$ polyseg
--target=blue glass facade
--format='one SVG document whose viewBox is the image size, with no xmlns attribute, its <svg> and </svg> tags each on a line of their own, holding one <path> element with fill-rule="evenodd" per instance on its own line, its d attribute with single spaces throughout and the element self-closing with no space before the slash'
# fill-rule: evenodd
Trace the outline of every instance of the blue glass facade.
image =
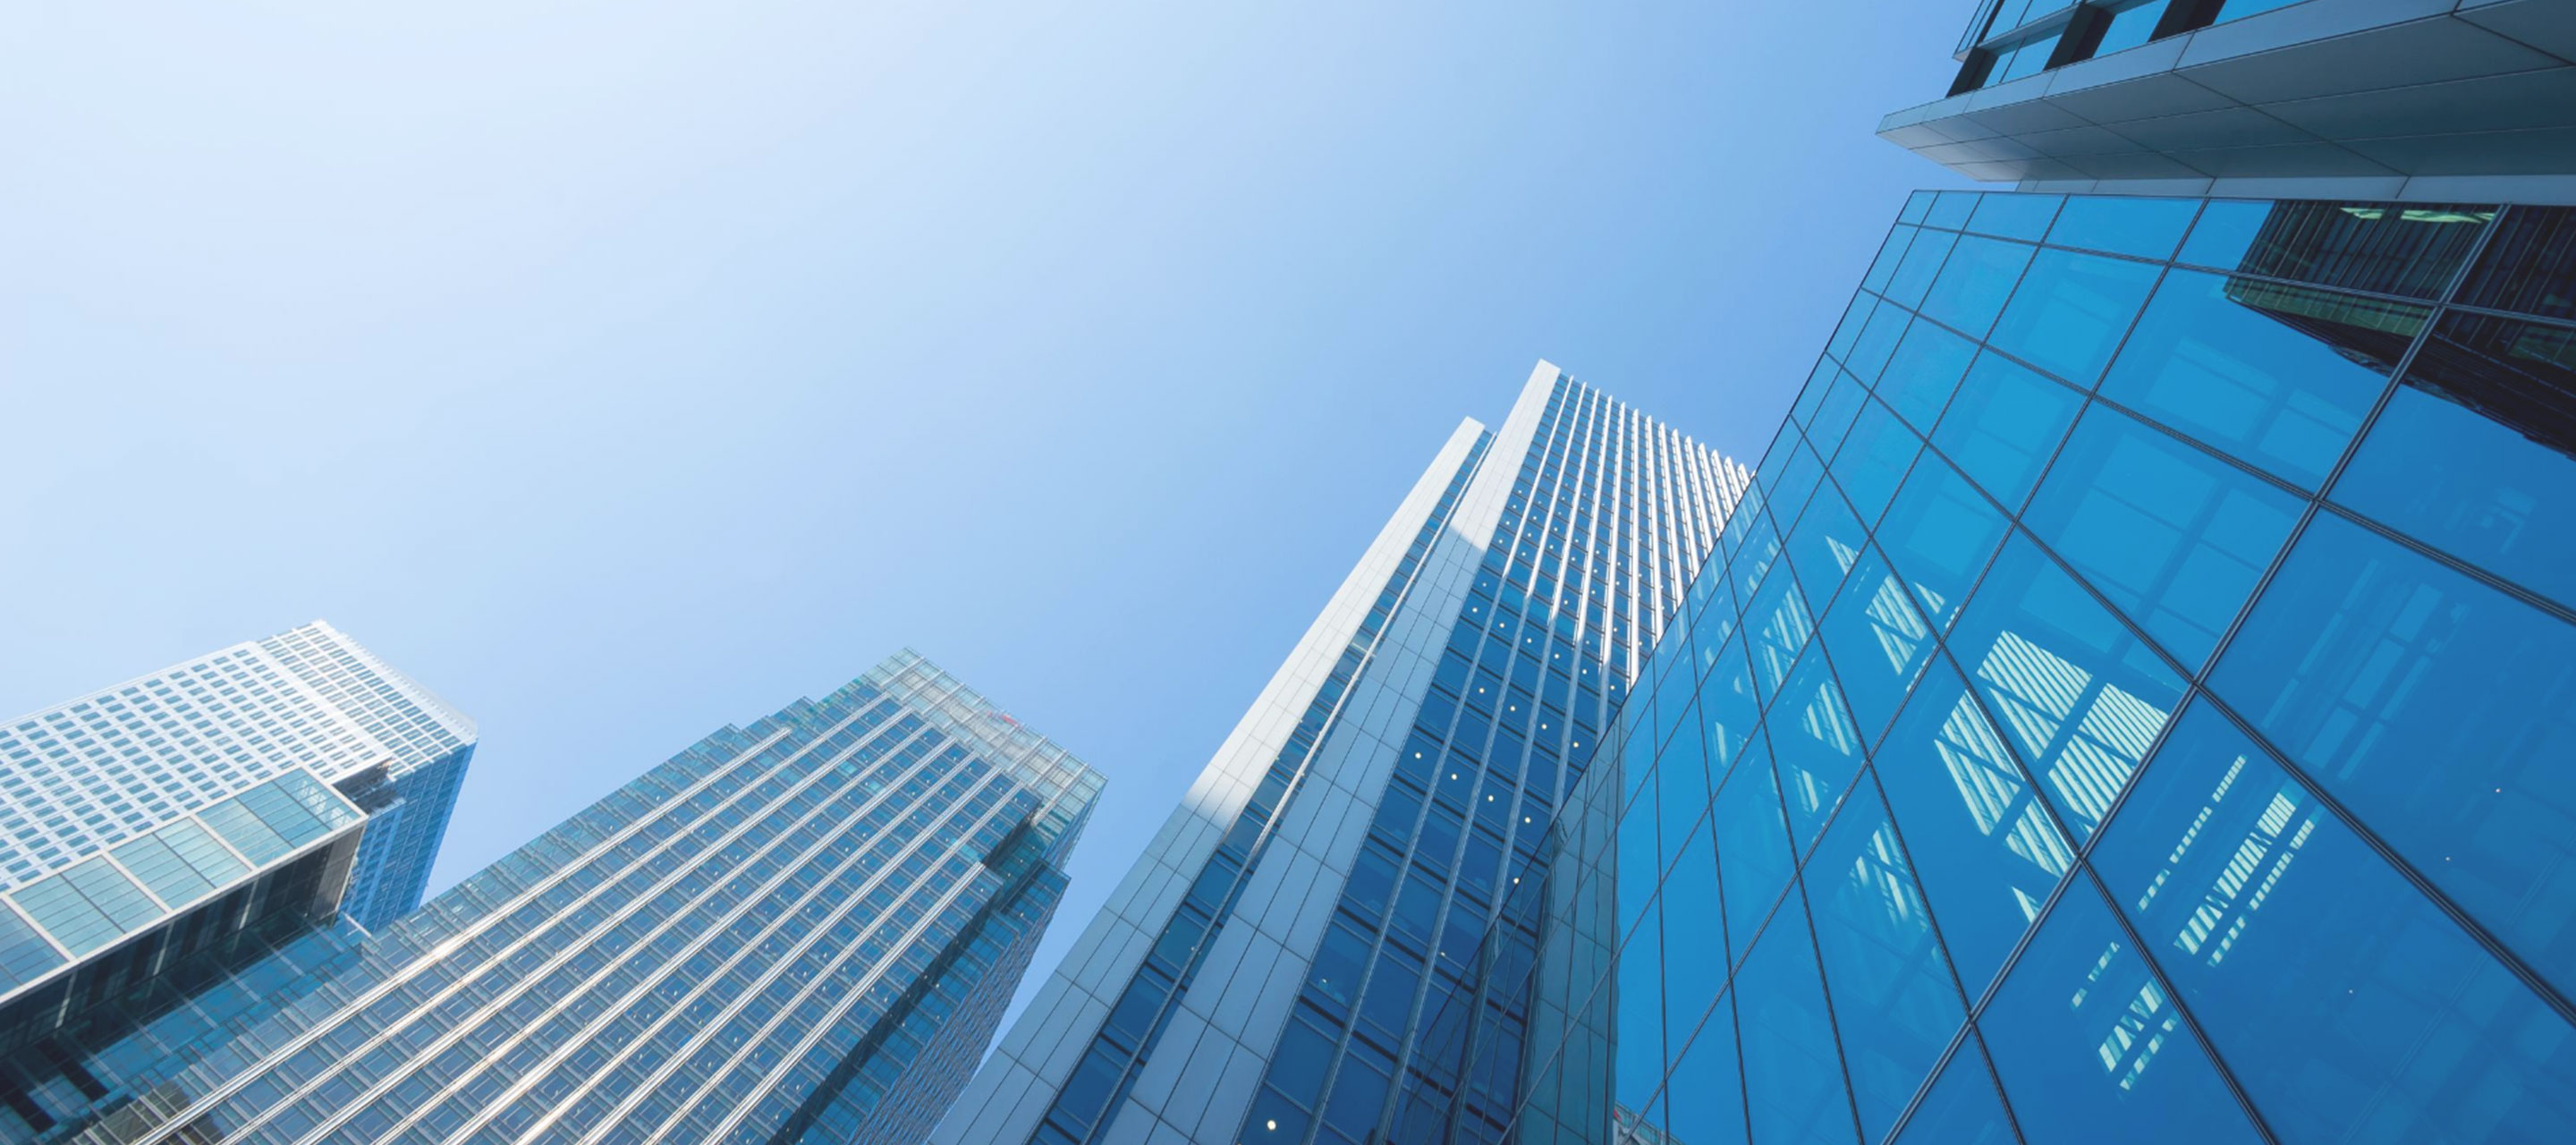
<svg viewBox="0 0 2576 1145">
<path fill-rule="evenodd" d="M 972 1071 L 1063 889 L 1062 865 L 1101 789 L 1098 775 L 909 652 L 819 701 L 802 701 L 748 727 L 723 729 L 388 928 L 286 929 L 253 954 L 124 998 L 57 1040 L 44 1070 L 20 1066 L 0 1137 L 49 1142 L 919 1141 Z"/>
<path fill-rule="evenodd" d="M 1190 794 L 934 1136 L 936 1142 L 1132 1142 L 1152 1137 L 1322 1143 L 1380 1140 L 1409 1093 L 1459 1091 L 1454 1071 L 1423 1055 L 1438 1016 L 1474 994 L 1471 956 L 1514 886 L 1537 879 L 1542 841 L 1607 722 L 1750 475 L 1677 432 L 1542 363 L 1499 429 L 1461 425 Z"/>
<path fill-rule="evenodd" d="M 1546 406 L 1380 801 L 1311 970 L 1238 1136 L 1245 1143 L 1378 1141 L 1414 1107 L 1460 1100 L 1464 1079 L 1430 1048 L 1445 1038 L 1439 1019 L 1478 1005 L 1474 957 L 1512 888 L 1545 877 L 1544 845 L 1563 792 L 1576 788 L 1590 763 L 1604 717 L 1626 701 L 1635 666 L 1660 634 L 1683 585 L 1711 548 L 1732 494 L 1720 487 L 1671 480 L 1655 425 L 1591 388 L 1561 381 Z M 1467 1096 L 1482 1108 L 1507 1109 L 1512 1091 L 1476 1085 Z"/>
<path fill-rule="evenodd" d="M 1486 996 L 1526 1000 L 1527 1026 L 1491 1004 L 1462 1014 L 1443 1053 L 1520 1095 L 1508 1114 L 1469 1100 L 1403 1123 L 1390 1140 L 1563 1142 L 2564 1141 L 2576 1117 L 2576 596 L 2564 513 L 2576 493 L 2576 211 L 2560 208 L 1942 193 L 1910 200 L 1704 570 L 1561 819 L 1547 884 L 1523 889 L 1478 956 Z"/>
</svg>

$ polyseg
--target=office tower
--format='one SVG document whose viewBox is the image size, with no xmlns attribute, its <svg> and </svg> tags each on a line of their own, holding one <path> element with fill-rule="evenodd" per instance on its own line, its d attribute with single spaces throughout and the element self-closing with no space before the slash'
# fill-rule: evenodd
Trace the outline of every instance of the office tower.
<svg viewBox="0 0 2576 1145">
<path fill-rule="evenodd" d="M 1468 420 L 1454 433 L 932 1139 L 943 1144 L 1222 1141 L 1320 1124 L 1321 1140 L 1370 1139 L 1390 1114 L 1391 1087 L 1451 1084 L 1413 1067 L 1417 1018 L 1471 987 L 1465 963 L 1509 887 L 1527 879 L 1564 784 L 1579 775 L 1605 717 L 1623 699 L 1641 649 L 1652 645 L 1746 479 L 1741 468 L 1542 362 L 1498 431 Z"/>
<path fill-rule="evenodd" d="M 319 780 L 369 816 L 345 892 L 331 887 L 342 912 L 368 926 L 379 926 L 418 905 L 476 739 L 473 723 L 333 627 L 318 621 L 266 639 L 243 643 L 0 725 L 0 877 L 14 902 L 74 958 L 146 927 L 267 865 L 226 829 L 244 798 L 265 807 L 272 797 L 245 794 L 286 778 L 300 792 Z M 73 885 L 105 913 L 97 915 L 69 904 Z M 47 909 L 63 910 L 70 937 L 46 924 Z M 212 844 L 210 829 L 230 846 Z"/>
<path fill-rule="evenodd" d="M 267 958 L 200 988 L 136 1032 L 107 1043 L 68 1046 L 66 1076 L 11 1104 L 21 1123 L 0 1120 L 11 1140 L 99 1142 L 918 1141 L 975 1066 L 1064 886 L 1062 866 L 1102 786 L 1097 774 L 913 653 L 901 653 L 823 699 L 800 701 L 745 728 L 725 727 L 466 881 L 372 934 L 350 926 L 290 935 Z M 21 1100 L 42 1107 L 51 1125 L 25 1124 Z"/>
<path fill-rule="evenodd" d="M 336 630 L 318 622 L 264 640 L 244 643 L 0 725 L 0 1020 L 0 1097 L 16 1107 L 28 1067 L 48 1074 L 56 1038 L 114 1022 L 150 997 L 163 999 L 247 949 L 338 916 L 378 926 L 416 905 L 474 746 L 474 725 Z"/>
<path fill-rule="evenodd" d="M 1984 0 L 1955 50 L 1961 67 L 1946 97 L 1885 116 L 1878 134 L 1975 179 L 2020 181 L 2023 189 L 2423 202 L 2576 202 L 2576 15 L 2559 0 Z"/>
<path fill-rule="evenodd" d="M 1427 1106 L 1392 1138 L 1405 1142 L 2273 1142 L 2565 1140 L 2576 1110 L 2576 548 L 2576 212 L 2564 207 L 1942 193 L 1911 198 L 1566 814 L 1547 886 L 1526 893 L 1478 957 L 1488 997 L 1527 998 L 1526 1028 L 1470 1011 L 1441 1045 L 1471 1076 L 1509 1079 L 1517 1107 Z"/>
</svg>

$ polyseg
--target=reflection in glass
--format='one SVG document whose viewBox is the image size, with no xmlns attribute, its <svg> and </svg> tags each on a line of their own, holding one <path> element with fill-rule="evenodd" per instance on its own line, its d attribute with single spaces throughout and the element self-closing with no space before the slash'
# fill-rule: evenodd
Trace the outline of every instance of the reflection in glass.
<svg viewBox="0 0 2576 1145">
<path fill-rule="evenodd" d="M 2181 694 L 2183 682 L 2026 538 L 2017 534 L 2007 545 L 1948 643 L 2024 758 L 2032 761 L 2052 802 L 2078 836 L 2089 835 L 2154 740 Z"/>
<path fill-rule="evenodd" d="M 2085 413 L 2023 518 L 2029 528 L 2183 663 L 2195 667 L 2205 662 L 2283 543 L 2303 507 L 2294 496 L 2099 403 Z"/>
<path fill-rule="evenodd" d="M 2513 207 L 2481 256 L 2480 265 L 2463 288 L 2460 300 L 2467 304 L 2561 319 L 2576 319 L 2576 208 L 2517 206 Z"/>
<path fill-rule="evenodd" d="M 2430 314 L 2426 308 L 2238 278 L 2177 271 L 2165 279 L 2101 386 L 2100 393 L 2311 490 L 2323 480 L 2386 386 L 2389 373 Z"/>
<path fill-rule="evenodd" d="M 1934 444 L 2000 503 L 2016 508 L 2022 504 L 2073 421 L 2084 396 L 2059 383 L 1997 355 L 1981 355 L 1933 435 Z"/>
<path fill-rule="evenodd" d="M 1850 807 L 1836 820 L 1806 868 L 1806 884 L 1813 901 L 1817 941 L 1865 1139 L 1880 1140 L 1917 1091 L 1964 1018 L 1963 1005 L 1931 927 L 1922 896 L 1882 804 L 1866 782 L 1856 789 Z"/>
<path fill-rule="evenodd" d="M 2255 1145 L 2260 1141 L 2174 1005 L 2087 880 L 2070 886 L 1978 1022 L 2026 1141 L 2033 1145 L 2132 1143 L 2139 1145 Z"/>
<path fill-rule="evenodd" d="M 2576 606 L 2576 330 L 2468 314 L 2453 314 L 2419 353 L 2405 380 L 2332 493 L 2337 501 L 2559 602 Z"/>
<path fill-rule="evenodd" d="M 1791 894 L 1740 970 L 1737 983 L 1748 1110 L 1755 1142 L 1856 1142 L 1853 1115 L 1800 895 Z"/>
<path fill-rule="evenodd" d="M 1821 637 L 1852 706 L 1862 744 L 1872 743 L 1903 702 L 1907 689 L 1931 652 L 1931 630 L 1909 602 L 1903 582 L 1895 576 L 1884 556 L 1873 547 L 1864 551 L 1845 589 L 1820 624 Z"/>
<path fill-rule="evenodd" d="M 1971 996 L 1980 995 L 2074 860 L 2072 850 L 2039 803 L 2032 785 L 1946 660 L 1937 660 L 1916 688 L 1906 710 L 1874 757 L 1874 766 L 1963 985 Z"/>
<path fill-rule="evenodd" d="M 1839 804 L 1860 765 L 1860 747 L 1843 700 L 1820 651 L 1812 647 L 1799 662 L 1770 711 L 1766 722 L 1797 849 L 1804 852 Z"/>
<path fill-rule="evenodd" d="M 1921 447 L 1921 442 L 1883 403 L 1872 400 L 1859 415 L 1839 452 L 1828 467 L 1864 525 L 1875 525 Z"/>
<path fill-rule="evenodd" d="M 2015 1139 L 2011 1121 L 2003 1106 L 1985 1058 L 1981 1040 L 1971 1033 L 1936 1081 L 1897 1139 L 1897 1145 L 2010 1145 Z"/>
<path fill-rule="evenodd" d="M 1990 344 L 2088 389 L 2100 373 L 2160 273 L 2158 266 L 2047 248 L 2036 257 L 1990 337 Z"/>
<path fill-rule="evenodd" d="M 2410 1140 L 2548 1140 L 2576 1121 L 2576 1031 L 2392 869 L 2211 705 L 2201 702 L 2178 723 L 2092 859 L 2272 1129 L 2285 1141 Z"/>
<path fill-rule="evenodd" d="M 2004 518 L 1956 470 L 1928 453 L 1919 460 L 1877 531 L 1878 541 L 1914 593 L 1918 604 L 1936 629 L 1946 627 L 2005 533 Z"/>
<path fill-rule="evenodd" d="M 1975 337 L 1984 337 L 2020 280 L 2036 249 L 2025 243 L 1971 236 L 1961 238 L 1921 306 L 1921 313 Z M 2021 196 L 1989 196 L 1989 201 L 1999 198 L 2017 198 Z"/>
<path fill-rule="evenodd" d="M 2211 679 L 2216 690 L 2401 856 L 2562 990 L 2576 989 L 2576 767 L 2569 767 L 2569 744 L 2576 744 L 2576 628 L 2331 514 L 2318 514 L 2220 661 Z"/>
<path fill-rule="evenodd" d="M 1878 396 L 1919 431 L 1930 431 L 1976 352 L 1976 345 L 1931 323 L 1915 322 L 1876 385 Z"/>
<path fill-rule="evenodd" d="M 2302 201 L 2281 203 L 2219 200 L 2210 202 L 2177 260 L 2222 270 L 2338 288 L 2429 298 L 2438 298 L 2475 244 L 2478 233 L 2495 214 L 2493 208 L 2456 205 Z"/>
</svg>

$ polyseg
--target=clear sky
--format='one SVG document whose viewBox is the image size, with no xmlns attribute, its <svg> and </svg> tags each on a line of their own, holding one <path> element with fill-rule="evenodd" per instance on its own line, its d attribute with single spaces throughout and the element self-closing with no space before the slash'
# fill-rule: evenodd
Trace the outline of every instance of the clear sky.
<svg viewBox="0 0 2576 1145">
<path fill-rule="evenodd" d="M 21 5 L 0 60 L 0 715 L 32 709 L 224 645 L 325 617 L 477 718 L 483 741 L 434 880 L 445 887 L 711 730 L 835 688 L 899 646 L 916 647 L 1112 777 L 1031 984 L 1069 944 L 1461 416 L 1496 422 L 1538 358 L 1753 463 L 1909 188 L 1956 181 L 1871 133 L 1879 114 L 1941 94 L 1969 0 L 1740 2 L 848 3 L 453 0 L 440 4 Z"/>
</svg>

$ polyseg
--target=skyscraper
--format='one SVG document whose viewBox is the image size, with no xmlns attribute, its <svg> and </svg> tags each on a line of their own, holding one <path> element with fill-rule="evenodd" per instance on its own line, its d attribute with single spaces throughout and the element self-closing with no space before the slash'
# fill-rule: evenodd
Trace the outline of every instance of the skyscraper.
<svg viewBox="0 0 2576 1145">
<path fill-rule="evenodd" d="M 1415 1062 L 1421 1021 L 1474 989 L 1465 963 L 1511 886 L 1529 879 L 1561 794 L 1581 774 L 1594 742 L 1746 482 L 1744 471 L 1682 435 L 1541 363 L 1498 431 L 1467 420 L 1452 436 L 932 1139 L 956 1145 L 1302 1138 L 1310 1124 L 1328 1141 L 1369 1139 L 1393 1114 L 1393 1089 L 1456 1084 Z"/>
<path fill-rule="evenodd" d="M 1099 775 L 917 656 L 904 652 L 820 701 L 800 701 L 745 728 L 724 728 L 399 921 L 372 933 L 350 926 L 288 934 L 270 952 L 105 1039 L 57 1045 L 55 1079 L 14 1095 L 0 1124 L 9 1140 L 105 1142 L 918 1141 L 975 1066 L 1063 888 L 1061 867 L 1102 787 Z"/>
<path fill-rule="evenodd" d="M 269 941 L 340 918 L 380 927 L 417 904 L 474 745 L 474 725 L 337 631 L 320 623 L 232 647 L 0 725 L 0 955 L 0 1101 L 22 1122 L 48 1119 L 33 1095 L 54 1075 L 61 1038 L 92 1035 L 142 1010 L 167 1005 L 201 979 Z M 87 1078 L 76 1069 L 67 1074 L 78 1092 Z"/>
<path fill-rule="evenodd" d="M 1443 1045 L 1471 1074 L 1517 1079 L 1511 1113 L 1455 1104 L 1404 1124 L 1394 1140 L 1560 1142 L 2559 1141 L 2576 1121 L 2576 770 L 2576 549 L 2576 211 L 2551 207 L 1940 192 L 1910 199 L 1665 639 L 1564 816 L 1549 885 L 1525 895 L 1479 956 L 1488 994 L 1529 999 L 1527 1030 L 1469 1013 Z"/>
<path fill-rule="evenodd" d="M 102 942 L 134 931 L 247 875 L 233 868 L 258 866 L 225 829 L 235 799 L 293 774 L 332 786 L 370 817 L 344 892 L 333 887 L 340 911 L 365 925 L 380 926 L 418 904 L 477 738 L 473 723 L 334 628 L 319 621 L 266 639 L 240 644 L 0 725 L 0 881 L 23 912 L 64 897 L 51 888 L 80 883 L 85 896 L 130 904 L 84 930 Z M 96 947 L 87 940 L 62 943 L 74 957 Z M 233 846 L 208 848 L 208 827 Z M 149 897 L 126 885 L 141 876 Z M 177 882 L 154 884 L 159 872 Z"/>
</svg>

